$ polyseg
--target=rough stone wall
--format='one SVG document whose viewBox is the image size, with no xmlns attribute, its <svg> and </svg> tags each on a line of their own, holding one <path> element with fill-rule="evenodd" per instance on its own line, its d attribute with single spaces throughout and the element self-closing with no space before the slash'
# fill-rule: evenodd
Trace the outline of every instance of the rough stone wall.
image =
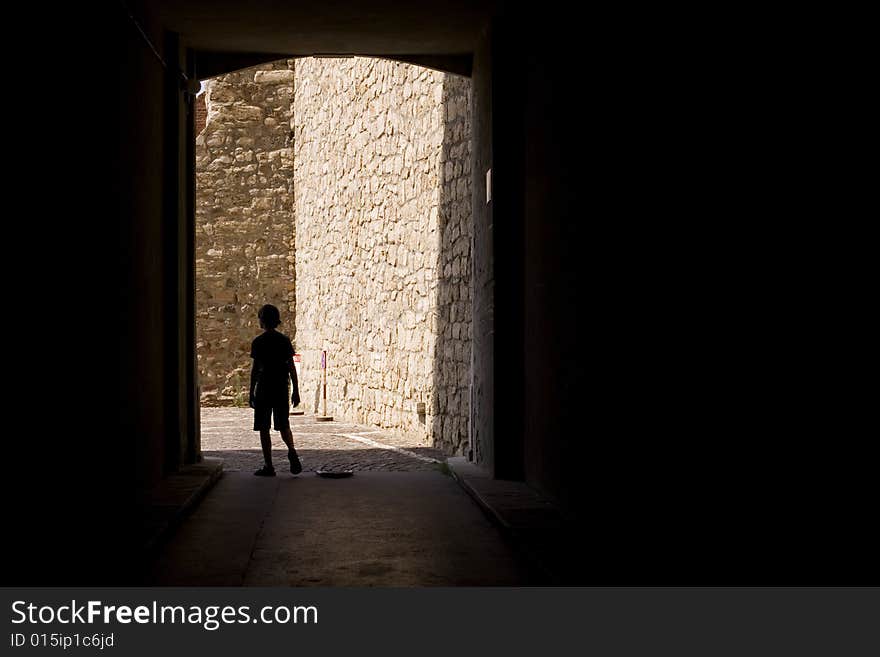
<svg viewBox="0 0 880 657">
<path fill-rule="evenodd" d="M 207 114 L 206 97 L 203 92 L 196 97 L 194 104 L 195 109 L 194 124 L 195 134 L 198 135 L 205 129 L 207 121 Z"/>
<path fill-rule="evenodd" d="M 249 347 L 251 341 L 260 331 L 256 313 L 260 305 L 271 302 L 281 309 L 283 323 L 279 330 L 292 336 L 295 330 L 293 309 L 295 302 L 293 171 L 291 139 L 292 100 L 294 91 L 294 62 L 288 59 L 211 79 L 204 94 L 207 108 L 207 122 L 196 143 L 196 266 L 197 288 L 197 351 L 202 405 L 246 403 L 250 370 Z"/>
<path fill-rule="evenodd" d="M 465 454 L 469 441 L 469 430 L 472 342 L 472 290 L 471 259 L 473 235 L 472 225 L 471 169 L 470 138 L 471 134 L 470 111 L 471 83 L 469 79 L 445 74 L 443 90 L 444 134 L 440 160 L 442 168 L 437 229 L 439 234 L 436 305 L 437 321 L 434 331 L 435 336 L 432 434 L 438 443 L 460 454 Z"/>
<path fill-rule="evenodd" d="M 321 412 L 321 349 L 328 352 L 327 412 L 340 419 L 370 424 L 413 435 L 455 454 L 467 449 L 470 346 L 470 223 L 469 81 L 410 65 L 374 59 L 307 59 L 296 62 L 294 185 L 296 192 L 297 349 L 302 353 L 301 396 L 308 411 Z"/>
</svg>

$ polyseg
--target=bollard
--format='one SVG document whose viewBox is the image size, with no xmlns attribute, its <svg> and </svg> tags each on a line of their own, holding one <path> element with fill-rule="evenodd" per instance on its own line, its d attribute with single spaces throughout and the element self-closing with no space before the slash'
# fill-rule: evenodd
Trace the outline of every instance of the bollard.
<svg viewBox="0 0 880 657">
<path fill-rule="evenodd" d="M 327 415 L 327 351 L 323 349 L 321 359 L 322 376 L 323 396 L 323 415 L 316 417 L 316 420 L 321 422 L 328 421 L 332 421 L 333 417 Z"/>
</svg>

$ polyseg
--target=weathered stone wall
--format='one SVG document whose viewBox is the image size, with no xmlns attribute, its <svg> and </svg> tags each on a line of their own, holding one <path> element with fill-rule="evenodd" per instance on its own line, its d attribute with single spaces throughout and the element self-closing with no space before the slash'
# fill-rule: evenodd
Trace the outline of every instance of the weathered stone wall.
<svg viewBox="0 0 880 657">
<path fill-rule="evenodd" d="M 373 59 L 347 59 L 304 59 L 296 61 L 294 184 L 296 199 L 297 350 L 302 353 L 301 396 L 308 411 L 321 412 L 321 350 L 328 351 L 327 412 L 339 419 L 372 424 L 410 434 L 455 454 L 467 449 L 470 370 L 470 223 L 469 81 L 405 64 Z"/>
<path fill-rule="evenodd" d="M 437 230 L 439 234 L 436 303 L 437 323 L 435 329 L 434 375 L 432 433 L 437 443 L 460 454 L 465 454 L 469 441 L 469 428 L 472 344 L 472 268 L 471 259 L 473 236 L 472 223 L 471 170 L 470 140 L 471 136 L 470 112 L 471 83 L 469 79 L 445 74 L 443 90 L 444 134 L 440 158 L 442 169 Z"/>
<path fill-rule="evenodd" d="M 200 93 L 196 98 L 194 102 L 194 111 L 195 109 L 194 124 L 195 134 L 198 135 L 205 129 L 207 121 L 207 112 L 206 97 L 204 93 Z"/>
<path fill-rule="evenodd" d="M 246 402 L 250 368 L 249 350 L 250 342 L 260 331 L 256 312 L 263 303 L 273 303 L 282 311 L 282 332 L 294 334 L 294 256 L 293 153 L 290 141 L 294 77 L 293 60 L 285 60 L 222 76 L 209 81 L 205 94 L 207 117 L 205 129 L 196 139 L 196 201 L 197 350 L 202 404 L 210 405 Z"/>
</svg>

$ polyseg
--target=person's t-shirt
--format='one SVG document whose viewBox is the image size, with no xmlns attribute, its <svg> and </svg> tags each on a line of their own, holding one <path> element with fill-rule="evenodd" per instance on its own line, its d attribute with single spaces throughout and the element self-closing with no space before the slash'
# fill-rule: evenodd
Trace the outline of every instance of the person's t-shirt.
<svg viewBox="0 0 880 657">
<path fill-rule="evenodd" d="M 267 330 L 252 341 L 250 357 L 254 359 L 257 370 L 257 380 L 255 396 L 258 401 L 272 403 L 287 400 L 289 370 L 294 351 L 291 341 L 287 336 L 274 330 Z"/>
</svg>

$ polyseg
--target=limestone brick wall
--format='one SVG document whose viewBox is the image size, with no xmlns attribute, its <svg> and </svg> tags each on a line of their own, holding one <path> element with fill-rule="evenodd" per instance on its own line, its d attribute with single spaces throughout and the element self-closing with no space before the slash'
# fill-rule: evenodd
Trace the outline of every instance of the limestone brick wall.
<svg viewBox="0 0 880 657">
<path fill-rule="evenodd" d="M 206 98 L 204 93 L 200 93 L 194 100 L 194 109 L 195 113 L 194 120 L 194 127 L 196 135 L 198 135 L 205 129 L 207 121 L 207 113 Z"/>
<path fill-rule="evenodd" d="M 470 356 L 470 260 L 471 246 L 469 80 L 409 65 L 376 59 L 307 59 L 295 62 L 297 86 L 294 101 L 294 177 L 296 228 L 296 349 L 302 354 L 301 393 L 307 411 L 321 412 L 321 350 L 328 353 L 328 412 L 338 419 L 366 423 L 412 435 L 455 454 L 467 450 Z"/>
<path fill-rule="evenodd" d="M 470 99 L 471 83 L 469 79 L 445 74 L 443 91 L 444 135 L 440 159 L 442 168 L 438 220 L 438 254 L 436 306 L 437 320 L 434 330 L 435 335 L 432 434 L 438 443 L 460 454 L 465 454 L 469 437 L 469 414 L 471 381 L 472 311 L 471 255 L 473 238 L 472 215 L 470 136 Z"/>
<path fill-rule="evenodd" d="M 196 140 L 196 224 L 197 350 L 202 405 L 246 403 L 250 369 L 249 346 L 251 341 L 260 331 L 256 313 L 260 305 L 271 302 L 281 309 L 283 323 L 279 330 L 293 336 L 295 300 L 293 170 L 291 135 L 292 101 L 294 90 L 294 62 L 288 59 L 211 79 L 204 94 L 207 111 L 206 125 Z"/>
</svg>

